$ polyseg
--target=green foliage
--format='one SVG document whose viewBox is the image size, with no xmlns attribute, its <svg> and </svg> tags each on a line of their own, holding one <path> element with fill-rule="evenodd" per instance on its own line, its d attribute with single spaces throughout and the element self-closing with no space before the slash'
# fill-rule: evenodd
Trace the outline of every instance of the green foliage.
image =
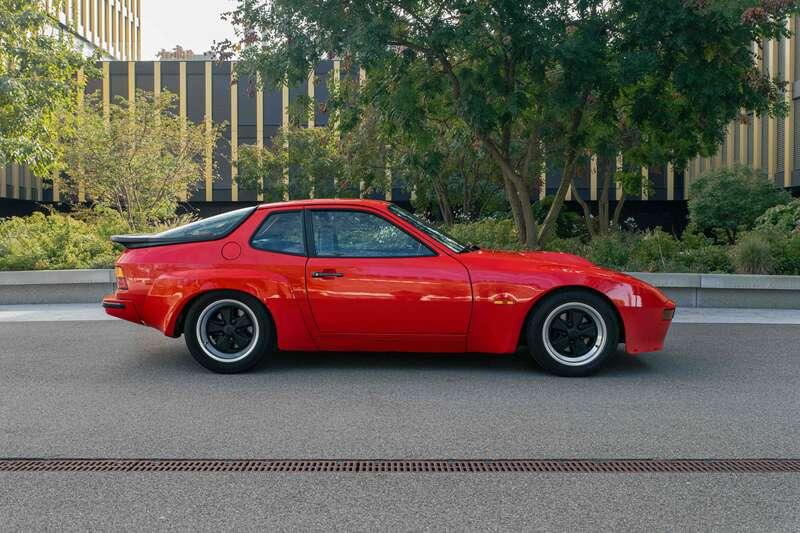
<svg viewBox="0 0 800 533">
<path fill-rule="evenodd" d="M 559 213 L 555 223 L 555 229 L 554 233 L 557 238 L 570 238 L 579 237 L 583 238 L 588 237 L 587 229 L 583 222 L 582 218 L 578 213 L 563 208 Z M 540 201 L 533 204 L 533 209 L 534 215 L 539 223 L 543 223 L 546 216 L 552 206 L 554 200 L 552 196 L 548 196 Z"/>
<path fill-rule="evenodd" d="M 797 10 L 796 2 L 736 0 L 722 2 L 675 0 L 612 0 L 517 2 L 490 0 L 478 3 L 455 0 L 393 3 L 321 0 L 240 1 L 230 16 L 240 41 L 223 46 L 224 53 L 239 54 L 238 70 L 277 85 L 304 81 L 318 60 L 339 56 L 346 76 L 362 66 L 368 76 L 361 98 L 334 101 L 333 109 L 354 108 L 352 120 L 342 119 L 344 130 L 359 122 L 361 111 L 374 106 L 399 134 L 417 138 L 423 155 L 436 152 L 425 145 L 443 129 L 463 127 L 492 160 L 497 170 L 484 178 L 501 180 L 520 238 L 526 247 L 537 247 L 551 231 L 581 155 L 590 152 L 614 159 L 619 152 L 633 168 L 672 160 L 679 167 L 693 156 L 713 153 L 726 127 L 744 109 L 763 115 L 778 115 L 787 111 L 779 82 L 759 73 L 751 43 L 787 35 L 786 17 Z M 543 225 L 530 216 L 529 204 L 545 159 L 562 168 L 565 179 Z M 440 163 L 421 158 L 422 166 L 434 170 Z M 642 178 L 622 175 L 624 183 Z"/>
<path fill-rule="evenodd" d="M 769 208 L 789 202 L 790 197 L 788 193 L 778 188 L 765 176 L 746 167 L 741 166 L 730 169 L 719 169 L 701 176 L 691 184 L 688 206 L 690 219 L 700 231 L 716 234 L 729 244 L 735 243 L 738 231 L 751 229 L 759 216 Z"/>
<path fill-rule="evenodd" d="M 35 213 L 31 216 L 0 219 L 0 270 L 47 270 L 66 269 L 111 268 L 122 249 L 109 240 L 112 235 L 130 233 L 132 229 L 123 215 L 114 209 L 96 205 L 91 208 L 80 208 L 66 215 L 54 211 L 47 214 Z M 145 233 L 159 232 L 191 222 L 196 217 L 188 214 L 171 217 L 153 226 L 141 229 Z"/>
<path fill-rule="evenodd" d="M 79 268 L 107 268 L 112 266 L 118 254 L 110 240 L 99 232 L 97 227 L 72 217 L 56 213 L 45 215 L 41 213 L 35 213 L 27 218 L 16 217 L 0 220 L 0 270 L 74 269 Z"/>
<path fill-rule="evenodd" d="M 591 261 L 602 266 L 618 270 L 626 270 L 631 263 L 631 253 L 640 238 L 638 234 L 632 232 L 616 231 L 593 239 L 588 249 L 586 257 Z"/>
<path fill-rule="evenodd" d="M 766 231 L 775 231 L 788 234 L 793 232 L 800 233 L 800 198 L 790 200 L 790 203 L 777 205 L 768 209 L 755 220 L 755 229 Z"/>
<path fill-rule="evenodd" d="M 182 120 L 176 113 L 176 95 L 165 91 L 157 95 L 138 90 L 133 103 L 119 97 L 110 106 L 108 116 L 104 116 L 103 105 L 96 93 L 90 96 L 80 111 L 64 118 L 72 127 L 64 134 L 62 141 L 68 173 L 67 185 L 74 191 L 83 186 L 89 197 L 102 206 L 115 209 L 121 213 L 132 231 L 141 231 L 174 218 L 178 202 L 187 197 L 205 170 L 204 156 L 209 142 L 213 145 L 219 138 L 222 125 L 217 125 L 207 132 L 205 126 Z"/>
<path fill-rule="evenodd" d="M 513 221 L 509 219 L 499 219 L 487 218 L 479 221 L 459 224 L 446 228 L 447 232 L 457 240 L 464 243 L 471 243 L 487 249 L 516 250 L 521 248 Z"/>
<path fill-rule="evenodd" d="M 0 0 L 0 164 L 11 162 L 29 165 L 38 175 L 49 176 L 60 158 L 57 138 L 64 125 L 57 117 L 74 109 L 77 102 L 76 96 L 82 88 L 77 75 L 82 68 L 88 72 L 92 67 L 75 45 L 70 33 L 61 29 L 57 20 L 48 14 L 45 0 Z M 49 2 L 54 7 L 61 2 Z"/>
<path fill-rule="evenodd" d="M 731 258 L 736 272 L 743 274 L 775 274 L 776 260 L 774 253 L 774 245 L 768 240 L 768 236 L 759 232 L 749 232 L 742 235 L 738 241 L 731 249 Z"/>
<path fill-rule="evenodd" d="M 630 254 L 632 264 L 637 265 L 635 270 L 648 271 L 668 271 L 673 269 L 674 260 L 679 250 L 679 242 L 671 235 L 661 230 L 661 227 L 656 229 L 644 232 L 639 239 L 635 239 L 635 245 Z"/>
<path fill-rule="evenodd" d="M 732 269 L 731 261 L 727 247 L 710 244 L 702 247 L 681 250 L 675 260 L 675 267 L 670 270 L 678 272 L 681 271 L 703 273 L 730 273 Z"/>
</svg>

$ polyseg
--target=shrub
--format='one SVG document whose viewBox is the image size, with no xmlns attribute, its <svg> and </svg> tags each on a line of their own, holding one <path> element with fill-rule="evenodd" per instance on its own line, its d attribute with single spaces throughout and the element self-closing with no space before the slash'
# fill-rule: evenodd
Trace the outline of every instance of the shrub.
<svg viewBox="0 0 800 533">
<path fill-rule="evenodd" d="M 675 258 L 674 265 L 674 271 L 681 271 L 703 273 L 730 273 L 733 269 L 727 247 L 710 244 L 705 246 L 680 250 Z"/>
<path fill-rule="evenodd" d="M 589 251 L 589 245 L 579 238 L 575 237 L 569 238 L 559 238 L 558 237 L 549 239 L 544 246 L 544 250 L 568 253 L 581 256 L 587 256 Z"/>
<path fill-rule="evenodd" d="M 755 220 L 755 228 L 762 231 L 776 231 L 788 234 L 794 232 L 800 232 L 800 198 L 796 198 L 788 203 L 775 206 L 768 209 Z"/>
<path fill-rule="evenodd" d="M 760 172 L 755 172 L 749 168 L 740 166 L 730 169 L 719 169 L 699 177 L 691 186 L 691 194 L 688 204 L 690 219 L 700 231 L 709 232 L 722 237 L 729 244 L 735 243 L 737 232 L 752 229 L 757 218 L 769 208 L 789 202 L 790 197 L 788 193 L 778 188 Z"/>
<path fill-rule="evenodd" d="M 618 270 L 627 270 L 630 266 L 630 261 L 631 251 L 636 245 L 641 238 L 640 234 L 624 231 L 614 231 L 604 236 L 595 238 L 589 243 L 586 257 L 591 261 L 599 265 Z"/>
<path fill-rule="evenodd" d="M 77 268 L 107 268 L 113 265 L 118 253 L 107 237 L 100 235 L 96 227 L 70 216 L 54 213 L 47 216 L 41 213 L 35 213 L 29 217 L 0 219 L 0 270 L 72 269 Z"/>
<path fill-rule="evenodd" d="M 770 236 L 760 232 L 749 232 L 742 235 L 738 242 L 731 248 L 730 252 L 733 265 L 737 273 L 748 274 L 770 274 L 774 273 L 776 265 L 775 251 L 769 239 Z"/>
<path fill-rule="evenodd" d="M 796 275 L 800 275 L 800 232 L 793 234 L 780 242 L 780 247 L 777 251 L 776 258 L 776 266 L 775 270 L 777 274 Z"/>
<path fill-rule="evenodd" d="M 637 240 L 632 250 L 630 250 L 630 263 L 629 267 L 633 267 L 637 270 L 646 271 L 667 271 L 672 270 L 672 266 L 679 247 L 678 241 L 671 235 L 661 230 L 661 228 L 657 228 L 646 232 Z"/>
<path fill-rule="evenodd" d="M 475 244 L 483 248 L 492 249 L 517 250 L 521 248 L 513 220 L 487 218 L 475 222 L 455 224 L 445 230 L 460 242 Z"/>
<path fill-rule="evenodd" d="M 54 212 L 49 214 L 35 213 L 31 216 L 0 219 L 0 270 L 40 270 L 102 268 L 111 268 L 121 250 L 110 241 L 111 235 L 127 233 L 131 231 L 124 217 L 117 210 L 96 206 L 92 208 L 79 209 L 67 215 Z M 157 232 L 190 222 L 195 218 L 191 215 L 180 215 L 151 227 L 146 231 Z"/>
</svg>

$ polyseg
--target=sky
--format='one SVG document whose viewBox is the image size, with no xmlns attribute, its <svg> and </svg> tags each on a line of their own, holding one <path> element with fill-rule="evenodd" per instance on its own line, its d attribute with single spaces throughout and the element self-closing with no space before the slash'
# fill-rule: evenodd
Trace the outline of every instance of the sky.
<svg viewBox="0 0 800 533">
<path fill-rule="evenodd" d="M 233 37 L 233 28 L 229 23 L 221 20 L 221 14 L 234 8 L 236 4 L 236 0 L 141 0 L 142 46 L 142 60 L 154 60 L 161 49 L 171 49 L 178 45 L 200 54 L 209 50 L 214 42 Z"/>
</svg>

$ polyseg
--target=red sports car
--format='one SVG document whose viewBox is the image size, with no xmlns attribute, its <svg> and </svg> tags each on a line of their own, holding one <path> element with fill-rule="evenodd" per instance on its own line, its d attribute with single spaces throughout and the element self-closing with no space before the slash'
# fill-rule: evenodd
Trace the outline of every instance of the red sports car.
<svg viewBox="0 0 800 533">
<path fill-rule="evenodd" d="M 546 369 L 560 375 L 581 376 L 597 370 L 624 342 L 629 353 L 661 350 L 676 306 L 658 290 L 635 278 L 599 267 L 582 258 L 562 253 L 488 251 L 457 241 L 399 207 L 386 202 L 362 200 L 309 200 L 270 204 L 236 210 L 154 235 L 117 236 L 112 239 L 126 248 L 116 267 L 118 291 L 102 300 L 107 314 L 156 328 L 172 338 L 183 334 L 193 358 L 210 370 L 226 373 L 247 371 L 272 351 L 476 352 L 509 355 L 525 344 L 533 360 Z"/>
</svg>

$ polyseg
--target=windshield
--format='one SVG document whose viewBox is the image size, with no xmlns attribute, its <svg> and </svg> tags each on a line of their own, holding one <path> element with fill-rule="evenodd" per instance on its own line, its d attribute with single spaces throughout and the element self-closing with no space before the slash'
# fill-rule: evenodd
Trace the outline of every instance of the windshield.
<svg viewBox="0 0 800 533">
<path fill-rule="evenodd" d="M 420 218 L 412 214 L 405 210 L 394 205 L 390 205 L 389 210 L 394 214 L 412 225 L 416 228 L 434 239 L 456 253 L 463 253 L 478 249 L 478 247 L 470 244 L 462 244 L 450 236 L 432 226 Z"/>
</svg>

